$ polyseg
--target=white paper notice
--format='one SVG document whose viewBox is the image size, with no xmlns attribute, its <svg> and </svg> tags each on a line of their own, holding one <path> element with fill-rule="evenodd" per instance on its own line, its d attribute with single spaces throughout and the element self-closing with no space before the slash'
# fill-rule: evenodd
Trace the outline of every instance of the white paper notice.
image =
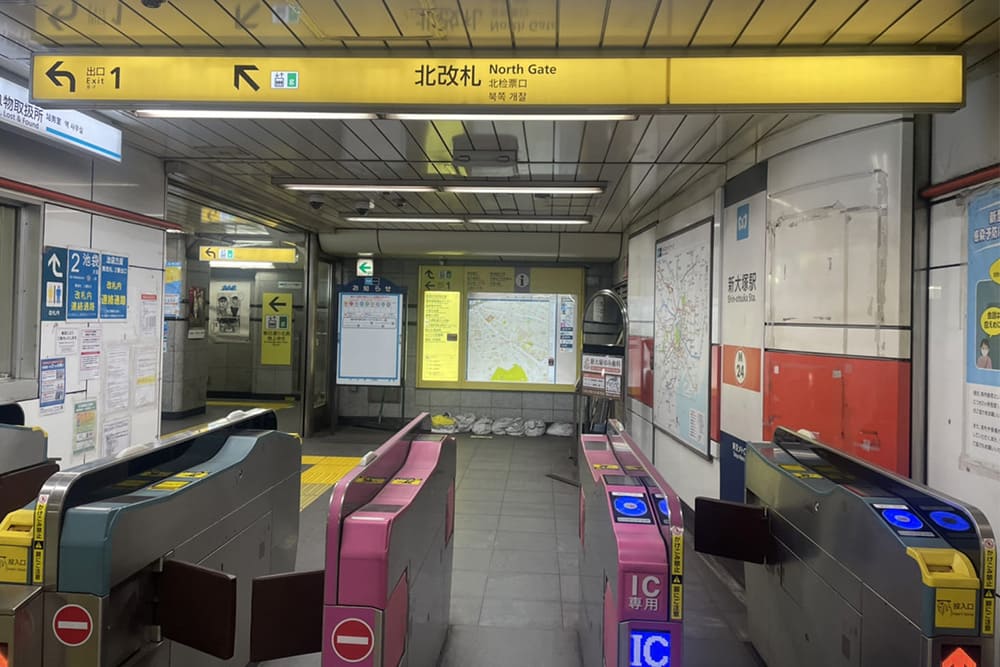
<svg viewBox="0 0 1000 667">
<path fill-rule="evenodd" d="M 99 328 L 88 328 L 80 330 L 80 349 L 81 353 L 100 353 L 102 346 L 102 330 Z"/>
<path fill-rule="evenodd" d="M 136 353 L 135 368 L 136 377 L 133 406 L 137 408 L 155 404 L 157 396 L 157 375 L 159 358 L 155 347 L 144 347 L 138 349 Z"/>
<path fill-rule="evenodd" d="M 160 312 L 158 294 L 143 293 L 140 300 L 141 306 L 140 320 L 141 334 L 142 337 L 152 337 L 157 335 L 159 331 L 160 321 Z"/>
<path fill-rule="evenodd" d="M 66 357 L 78 354 L 79 350 L 79 330 L 75 328 L 61 328 L 56 330 L 56 355 Z"/>
<path fill-rule="evenodd" d="M 123 417 L 123 418 L 107 421 L 103 425 L 103 440 L 104 446 L 103 455 L 107 457 L 113 456 L 127 448 L 130 444 L 130 437 L 131 417 Z"/>
<path fill-rule="evenodd" d="M 102 330 L 98 328 L 87 328 L 79 331 L 79 349 L 80 353 L 79 364 L 79 380 L 99 380 L 101 372 L 101 362 Z"/>
<path fill-rule="evenodd" d="M 104 393 L 105 409 L 105 414 L 112 414 L 128 410 L 130 406 L 131 376 L 130 371 L 130 348 L 126 346 L 116 346 L 109 349 L 107 353 L 107 364 Z"/>
</svg>

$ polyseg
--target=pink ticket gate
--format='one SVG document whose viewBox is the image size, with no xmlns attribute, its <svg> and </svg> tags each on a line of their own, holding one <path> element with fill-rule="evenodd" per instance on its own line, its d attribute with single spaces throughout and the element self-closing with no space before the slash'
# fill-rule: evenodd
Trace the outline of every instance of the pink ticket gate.
<svg viewBox="0 0 1000 667">
<path fill-rule="evenodd" d="M 578 460 L 580 469 L 581 611 L 579 632 L 584 667 L 665 667 L 682 665 L 683 643 L 682 623 L 683 617 L 684 535 L 680 500 L 619 423 L 611 420 L 606 435 L 581 435 Z"/>
<path fill-rule="evenodd" d="M 269 576 L 254 581 L 250 658 L 254 662 L 322 651 L 322 667 L 429 667 L 437 663 L 448 632 L 452 567 L 456 457 L 455 438 L 415 433 L 426 415 L 419 416 L 375 451 L 335 485 L 331 498 L 327 528 L 325 570 Z"/>
</svg>

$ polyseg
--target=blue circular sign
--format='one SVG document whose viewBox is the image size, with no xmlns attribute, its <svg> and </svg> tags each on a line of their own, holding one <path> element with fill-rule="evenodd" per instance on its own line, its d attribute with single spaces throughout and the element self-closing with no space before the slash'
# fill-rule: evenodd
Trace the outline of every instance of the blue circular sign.
<svg viewBox="0 0 1000 667">
<path fill-rule="evenodd" d="M 637 517 L 645 515 L 648 509 L 646 503 L 642 500 L 638 498 L 632 498 L 620 497 L 615 499 L 614 504 L 615 510 L 621 514 L 631 517 Z"/>
<path fill-rule="evenodd" d="M 950 511 L 934 511 L 929 514 L 933 522 L 943 529 L 955 532 L 967 531 L 971 529 L 971 525 L 969 521 L 957 513 Z"/>
<path fill-rule="evenodd" d="M 921 530 L 924 526 L 923 522 L 912 512 L 908 510 L 892 509 L 886 509 L 881 511 L 883 516 L 891 525 L 897 528 L 905 530 Z"/>
<path fill-rule="evenodd" d="M 658 507 L 661 513 L 665 516 L 669 518 L 670 514 L 669 504 L 665 498 L 659 500 Z"/>
</svg>

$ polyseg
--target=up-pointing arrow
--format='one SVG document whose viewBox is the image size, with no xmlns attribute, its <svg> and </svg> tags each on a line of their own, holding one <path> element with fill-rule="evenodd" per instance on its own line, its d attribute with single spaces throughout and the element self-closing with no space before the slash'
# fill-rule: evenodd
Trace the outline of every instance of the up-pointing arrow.
<svg viewBox="0 0 1000 667">
<path fill-rule="evenodd" d="M 60 278 L 64 277 L 64 276 L 61 270 L 61 263 L 57 255 L 52 254 L 47 261 L 49 267 L 55 277 Z"/>
</svg>

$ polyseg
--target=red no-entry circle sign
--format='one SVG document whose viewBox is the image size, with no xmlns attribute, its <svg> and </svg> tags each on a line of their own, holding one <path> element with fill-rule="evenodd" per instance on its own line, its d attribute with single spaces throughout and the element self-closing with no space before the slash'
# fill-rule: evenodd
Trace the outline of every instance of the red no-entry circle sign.
<svg viewBox="0 0 1000 667">
<path fill-rule="evenodd" d="M 67 604 L 57 610 L 53 618 L 53 631 L 57 639 L 63 644 L 70 647 L 80 646 L 88 641 L 93 631 L 93 622 L 90 613 L 84 608 L 75 604 Z"/>
<path fill-rule="evenodd" d="M 359 662 L 367 658 L 372 653 L 374 646 L 374 633 L 371 627 L 364 621 L 356 618 L 350 618 L 342 621 L 336 625 L 332 634 L 332 644 L 334 651 L 338 657 L 347 662 Z"/>
</svg>

